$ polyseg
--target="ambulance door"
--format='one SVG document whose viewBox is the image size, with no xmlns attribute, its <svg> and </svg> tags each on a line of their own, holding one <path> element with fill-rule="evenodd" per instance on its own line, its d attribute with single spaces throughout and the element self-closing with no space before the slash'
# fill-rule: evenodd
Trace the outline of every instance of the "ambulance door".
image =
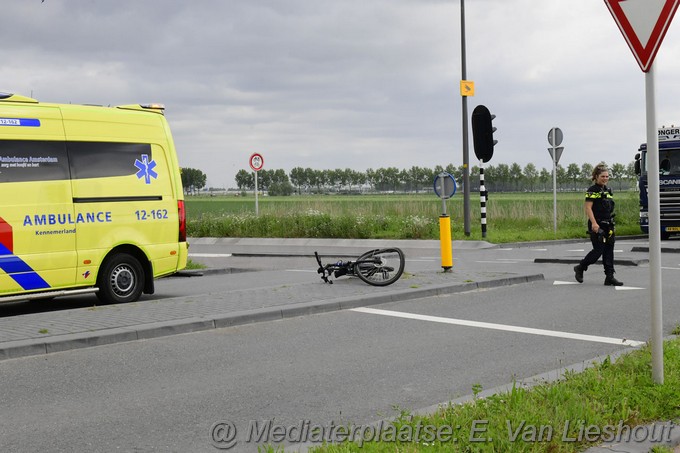
<svg viewBox="0 0 680 453">
<path fill-rule="evenodd" d="M 0 295 L 41 291 L 74 286 L 75 281 L 76 258 L 75 243 L 75 230 L 68 160 L 60 112 L 58 108 L 45 106 L 0 103 L 0 190 L 0 285 Z"/>
<path fill-rule="evenodd" d="M 64 123 L 71 168 L 75 215 L 84 222 L 78 228 L 77 240 L 80 262 L 88 261 L 92 263 L 92 272 L 98 272 L 108 253 L 115 247 L 129 245 L 142 251 L 152 266 L 151 272 L 166 274 L 177 268 L 178 252 L 178 204 L 172 193 L 164 149 L 157 144 L 166 141 L 160 115 L 156 113 L 111 109 L 88 110 L 86 115 L 84 110 L 64 112 Z M 78 278 L 84 273 L 81 267 Z"/>
</svg>

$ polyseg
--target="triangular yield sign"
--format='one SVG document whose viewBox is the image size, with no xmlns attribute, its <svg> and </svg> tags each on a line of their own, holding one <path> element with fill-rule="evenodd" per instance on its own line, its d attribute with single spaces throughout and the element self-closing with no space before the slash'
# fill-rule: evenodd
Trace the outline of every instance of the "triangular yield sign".
<svg viewBox="0 0 680 453">
<path fill-rule="evenodd" d="M 680 0 L 604 0 L 643 72 L 648 72 L 680 2 Z"/>
<path fill-rule="evenodd" d="M 557 147 L 555 148 L 554 148 L 556 156 L 554 157 L 553 156 L 553 148 L 548 148 L 549 153 L 551 158 L 554 158 L 555 163 L 559 163 L 559 161 L 561 157 L 561 155 L 564 149 L 564 147 Z"/>
</svg>

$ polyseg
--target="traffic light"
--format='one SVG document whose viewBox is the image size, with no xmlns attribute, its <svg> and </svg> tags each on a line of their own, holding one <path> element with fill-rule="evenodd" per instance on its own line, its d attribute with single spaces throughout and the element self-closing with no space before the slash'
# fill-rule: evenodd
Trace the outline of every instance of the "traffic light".
<svg viewBox="0 0 680 453">
<path fill-rule="evenodd" d="M 488 108 L 483 105 L 479 105 L 474 110 L 472 114 L 472 126 L 474 150 L 476 157 L 484 163 L 488 162 L 492 158 L 494 147 L 497 142 L 493 137 L 493 133 L 497 130 L 491 123 L 495 116 L 489 112 Z"/>
</svg>

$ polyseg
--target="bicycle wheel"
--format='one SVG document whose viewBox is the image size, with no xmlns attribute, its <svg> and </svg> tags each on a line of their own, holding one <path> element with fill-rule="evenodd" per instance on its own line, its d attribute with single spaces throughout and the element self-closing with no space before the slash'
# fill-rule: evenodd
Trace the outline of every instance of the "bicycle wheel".
<svg viewBox="0 0 680 453">
<path fill-rule="evenodd" d="M 405 262 L 405 258 L 401 249 L 397 248 L 387 248 L 385 249 L 376 249 L 368 252 L 360 256 L 354 264 L 355 273 L 360 279 L 369 284 L 375 286 L 386 286 L 392 284 L 400 278 L 404 270 Z"/>
</svg>

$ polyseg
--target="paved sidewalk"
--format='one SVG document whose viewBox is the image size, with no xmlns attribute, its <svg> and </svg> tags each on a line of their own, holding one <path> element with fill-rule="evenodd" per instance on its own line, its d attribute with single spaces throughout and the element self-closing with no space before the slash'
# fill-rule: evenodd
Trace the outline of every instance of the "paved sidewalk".
<svg viewBox="0 0 680 453">
<path fill-rule="evenodd" d="M 97 300 L 89 296 L 94 304 L 89 307 L 18 315 L 0 318 L 0 360 L 57 352 L 71 349 L 116 343 L 280 319 L 383 303 L 543 280 L 543 275 L 458 270 L 446 274 L 436 269 L 406 275 L 393 285 L 386 287 L 375 287 L 358 283 L 356 279 L 339 279 L 332 285 L 325 285 L 316 277 L 310 278 L 308 283 L 288 283 L 281 271 L 262 271 L 258 286 L 226 291 L 180 297 L 144 299 L 135 303 L 115 305 L 94 305 Z M 275 256 L 308 254 L 311 247 L 323 245 L 328 252 L 354 254 L 356 246 L 365 249 L 380 245 L 381 241 L 325 241 L 317 243 L 313 240 L 236 240 L 233 249 Z M 207 275 L 242 270 L 218 268 L 199 272 Z M 426 241 L 418 244 L 428 248 L 438 247 L 437 241 Z M 195 241 L 204 244 L 217 241 L 225 242 L 230 239 L 203 239 Z M 472 242 L 467 247 L 494 247 L 490 244 Z M 285 281 L 272 287 L 271 280 L 276 277 Z M 223 278 L 239 279 L 237 273 Z M 414 245 L 410 242 L 394 244 L 400 246 Z M 233 288 L 239 288 L 237 279 Z"/>
</svg>

